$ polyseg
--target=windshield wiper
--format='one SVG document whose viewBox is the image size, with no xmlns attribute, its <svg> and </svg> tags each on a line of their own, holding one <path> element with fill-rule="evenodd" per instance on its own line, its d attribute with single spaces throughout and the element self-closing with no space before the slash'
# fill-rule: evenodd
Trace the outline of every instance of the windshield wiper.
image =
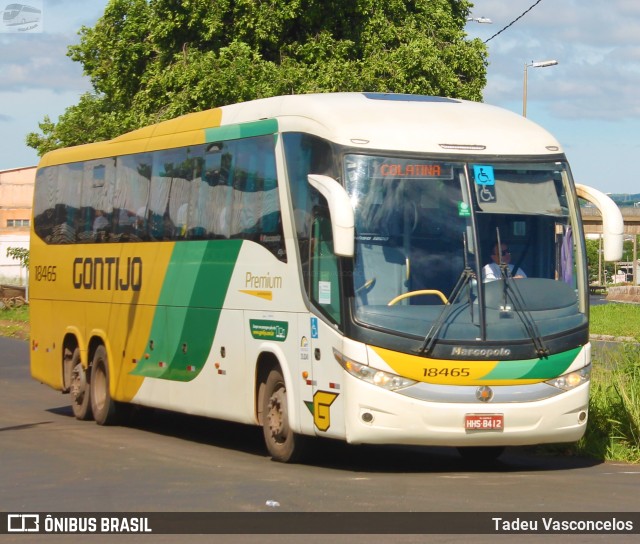
<svg viewBox="0 0 640 544">
<path fill-rule="evenodd" d="M 437 340 L 443 326 L 453 310 L 453 305 L 466 285 L 470 284 L 477 276 L 468 263 L 467 254 L 467 246 L 466 233 L 463 233 L 463 250 L 464 268 L 459 277 L 457 282 L 449 296 L 448 302 L 443 309 L 427 333 L 418 353 L 429 355 L 431 352 Z M 468 295 L 468 302 L 471 313 L 471 320 L 473 323 L 473 297 L 471 288 L 467 289 Z"/>
<path fill-rule="evenodd" d="M 513 311 L 521 321 L 527 334 L 532 341 L 537 355 L 541 358 L 548 356 L 549 351 L 529 310 L 526 309 L 526 305 L 515 279 L 509 273 L 508 264 L 503 262 L 500 256 L 499 265 L 503 281 L 503 304 L 500 309 L 502 315 L 507 315 Z M 454 304 L 465 287 L 478 277 L 468 263 L 466 237 L 463 233 L 464 259 L 464 268 L 450 296 L 448 303 L 428 331 L 418 353 L 428 356 L 432 351 L 438 339 L 442 328 L 453 311 Z M 473 323 L 473 298 L 472 289 L 468 288 L 468 302 Z M 501 247 L 499 229 L 497 229 L 498 247 Z"/>
<path fill-rule="evenodd" d="M 499 265 L 503 282 L 503 304 L 500 309 L 501 313 L 507 315 L 513 309 L 520 319 L 529 337 L 533 343 L 537 354 L 540 358 L 548 356 L 549 351 L 530 312 L 526 309 L 524 300 L 517 285 L 517 282 L 509 271 L 508 264 L 503 262 L 502 258 L 500 234 L 499 228 L 496 228 L 496 234 L 499 259 Z M 512 308 L 507 303 L 511 302 Z"/>
<path fill-rule="evenodd" d="M 537 355 L 541 358 L 545 357 L 549 355 L 549 351 L 530 312 L 525 307 L 524 300 L 517 286 L 517 280 L 507 274 L 503 273 L 504 287 L 503 292 L 504 300 L 503 305 L 500 309 L 501 313 L 508 314 L 513 309 L 520 319 L 529 337 L 532 341 Z M 512 307 L 508 307 L 508 301 L 512 303 Z"/>
</svg>

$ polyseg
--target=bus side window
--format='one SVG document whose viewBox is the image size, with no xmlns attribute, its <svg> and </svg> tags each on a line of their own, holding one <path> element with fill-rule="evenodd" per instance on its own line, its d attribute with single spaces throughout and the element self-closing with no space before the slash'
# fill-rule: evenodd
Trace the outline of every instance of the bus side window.
<svg viewBox="0 0 640 544">
<path fill-rule="evenodd" d="M 112 219 L 113 213 L 113 189 L 115 178 L 115 159 L 110 158 L 87 161 L 84 164 L 84 171 L 81 198 L 81 208 L 78 238 L 80 242 L 102 242 L 111 241 L 111 235 L 113 231 Z"/>
<path fill-rule="evenodd" d="M 205 145 L 203 152 L 203 161 L 200 179 L 193 179 L 191 191 L 189 229 L 188 238 L 193 239 L 212 239 L 216 237 L 216 221 L 220 212 L 219 206 L 221 177 L 222 157 L 224 146 L 224 142 L 216 142 Z"/>
<path fill-rule="evenodd" d="M 217 184 L 214 190 L 214 219 L 212 231 L 216 238 L 229 238 L 231 234 L 233 205 L 233 178 L 234 160 L 235 142 L 225 143 L 220 156 L 220 169 Z"/>
<path fill-rule="evenodd" d="M 318 202 L 319 193 L 310 187 L 307 175 L 313 173 L 320 173 L 334 177 L 336 173 L 331 167 L 333 155 L 331 145 L 327 142 L 314 136 L 300 133 L 286 133 L 282 135 L 285 152 L 287 173 L 292 200 L 293 214 L 300 257 L 302 266 L 304 286 L 310 298 L 312 297 L 309 278 L 309 262 L 311 242 L 313 211 Z"/>
<path fill-rule="evenodd" d="M 179 215 L 179 220 L 185 222 L 180 227 L 180 237 L 185 239 L 196 240 L 206 239 L 207 235 L 207 204 L 210 197 L 210 187 L 207 182 L 208 167 L 207 162 L 208 146 L 204 145 L 189 147 L 188 157 L 189 165 L 189 183 L 188 194 L 184 195 L 183 201 Z M 186 218 L 182 215 L 186 210 Z"/>
<path fill-rule="evenodd" d="M 337 324 L 341 324 L 340 289 L 338 260 L 333 251 L 333 239 L 330 219 L 327 211 L 323 210 L 315 217 L 312 227 L 312 236 L 310 262 L 311 297 L 314 303 Z"/>
<path fill-rule="evenodd" d="M 152 158 L 150 152 L 123 156 L 117 159 L 117 169 L 116 184 L 114 190 L 114 230 L 120 241 L 141 241 L 147 239 L 147 212 L 149 205 L 149 198 L 151 178 Z"/>
<path fill-rule="evenodd" d="M 150 236 L 156 240 L 174 240 L 181 234 L 179 224 L 182 217 L 186 226 L 187 208 L 181 210 L 181 206 L 189 201 L 189 182 L 190 176 L 188 172 L 187 147 L 158 151 L 153 154 L 153 161 L 149 202 L 148 222 Z"/>
</svg>

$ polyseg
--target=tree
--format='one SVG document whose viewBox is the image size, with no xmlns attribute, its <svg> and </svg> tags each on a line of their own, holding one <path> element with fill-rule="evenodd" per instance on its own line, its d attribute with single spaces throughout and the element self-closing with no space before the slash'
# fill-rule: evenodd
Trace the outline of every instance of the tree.
<svg viewBox="0 0 640 544">
<path fill-rule="evenodd" d="M 59 147 L 107 139 L 153 122 L 230 103 L 281 94 L 342 91 L 370 91 L 433 94 L 479 101 L 486 82 L 487 48 L 479 39 L 468 40 L 463 30 L 472 2 L 465 0 L 261 0 L 111 0 L 94 28 L 82 27 L 79 44 L 69 47 L 69 57 L 83 65 L 85 74 L 90 77 L 93 88 L 54 123 L 47 117 L 39 126 L 41 133 L 30 133 L 26 142 L 41 153 Z"/>
<path fill-rule="evenodd" d="M 7 257 L 14 259 L 19 261 L 21 267 L 28 268 L 29 262 L 29 249 L 20 247 L 8 247 L 6 253 Z"/>
<path fill-rule="evenodd" d="M 615 273 L 615 263 L 602 260 L 600 256 L 601 254 L 600 240 L 587 239 L 586 244 L 588 271 L 589 283 L 598 283 L 599 281 L 603 284 L 607 283 L 607 278 L 611 278 Z"/>
</svg>

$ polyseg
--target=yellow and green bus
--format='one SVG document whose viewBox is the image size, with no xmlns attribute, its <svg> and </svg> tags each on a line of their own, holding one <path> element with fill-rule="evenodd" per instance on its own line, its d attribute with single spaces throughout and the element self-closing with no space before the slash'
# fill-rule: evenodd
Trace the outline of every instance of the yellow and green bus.
<svg viewBox="0 0 640 544">
<path fill-rule="evenodd" d="M 31 371 L 34 378 L 69 395 L 76 418 L 114 424 L 133 404 L 262 426 L 269 455 L 282 462 L 298 459 L 309 436 L 322 436 L 354 443 L 452 446 L 475 458 L 497 457 L 505 446 L 579 440 L 587 422 L 591 360 L 588 327 L 588 288 L 579 196 L 590 199 L 604 211 L 607 259 L 621 251 L 621 216 L 603 193 L 575 184 L 560 144 L 545 130 L 518 115 L 489 105 L 439 97 L 372 93 L 339 93 L 274 97 L 194 113 L 128 133 L 109 141 L 53 151 L 42 157 L 36 177 L 30 255 Z M 499 272 L 493 282 L 482 271 L 492 260 Z"/>
</svg>

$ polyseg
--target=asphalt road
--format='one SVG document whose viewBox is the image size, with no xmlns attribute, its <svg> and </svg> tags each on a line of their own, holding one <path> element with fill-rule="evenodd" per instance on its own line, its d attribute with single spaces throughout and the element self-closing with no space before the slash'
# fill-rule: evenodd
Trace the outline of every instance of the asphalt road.
<svg viewBox="0 0 640 544">
<path fill-rule="evenodd" d="M 606 304 L 609 302 L 606 298 L 606 295 L 602 294 L 598 294 L 596 295 L 590 295 L 590 305 L 601 305 Z"/>
<path fill-rule="evenodd" d="M 357 447 L 319 440 L 310 459 L 303 465 L 285 465 L 272 462 L 265 453 L 260 429 L 160 411 L 141 410 L 126 427 L 104 427 L 74 419 L 65 396 L 29 378 L 27 343 L 0 337 L 0 512 L 447 512 L 513 512 L 528 513 L 571 512 L 640 512 L 640 466 L 561 456 L 541 456 L 522 448 L 509 449 L 497 464 L 481 469 L 468 466 L 452 448 Z M 32 540 L 22 535 L 0 535 L 0 542 L 86 542 L 87 538 L 123 542 L 186 542 L 187 537 L 102 535 L 89 537 L 49 536 Z M 306 536 L 304 542 L 434 542 L 433 535 L 396 535 L 375 540 L 371 535 L 352 535 L 341 540 L 333 536 Z M 207 535 L 188 537 L 188 541 L 219 542 L 300 542 L 301 535 Z M 575 535 L 564 538 L 572 542 L 598 541 L 603 536 Z M 470 541 L 470 536 L 444 535 L 435 540 L 442 542 Z M 474 542 L 493 542 L 514 536 L 475 536 Z M 539 537 L 522 535 L 517 539 L 526 542 Z M 617 541 L 625 541 L 628 536 L 617 536 Z"/>
</svg>

